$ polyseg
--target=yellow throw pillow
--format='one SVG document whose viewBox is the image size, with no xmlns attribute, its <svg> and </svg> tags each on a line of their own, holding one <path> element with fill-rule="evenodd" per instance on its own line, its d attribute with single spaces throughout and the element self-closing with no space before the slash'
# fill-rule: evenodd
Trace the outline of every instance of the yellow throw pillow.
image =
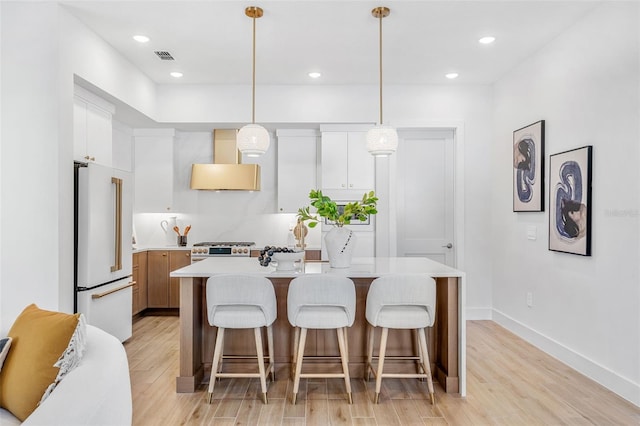
<svg viewBox="0 0 640 426">
<path fill-rule="evenodd" d="M 39 309 L 36 305 L 32 304 L 25 308 L 15 321 L 7 335 L 13 339 L 11 349 L 0 372 L 0 407 L 5 408 L 22 422 L 34 411 L 46 390 L 56 379 L 60 368 L 54 366 L 67 347 L 79 321 L 79 314 L 69 314 Z"/>
</svg>

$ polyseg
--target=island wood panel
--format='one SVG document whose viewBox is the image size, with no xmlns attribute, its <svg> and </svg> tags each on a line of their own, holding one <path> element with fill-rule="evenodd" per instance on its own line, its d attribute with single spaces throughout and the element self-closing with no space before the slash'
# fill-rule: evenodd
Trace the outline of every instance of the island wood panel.
<svg viewBox="0 0 640 426">
<path fill-rule="evenodd" d="M 435 346 L 436 351 L 435 358 L 436 369 L 431 372 L 446 390 L 451 389 L 451 392 L 459 392 L 458 349 L 458 292 L 457 279 L 453 278 L 438 278 L 436 281 L 436 323 L 434 326 L 436 340 L 439 344 Z M 432 364 L 434 360 L 432 357 Z"/>
<path fill-rule="evenodd" d="M 176 392 L 194 392 L 203 379 L 204 375 L 204 369 L 202 352 L 204 332 L 208 323 L 203 321 L 202 302 L 204 298 L 204 290 L 206 279 L 200 278 L 180 278 L 180 364 L 179 375 L 176 379 Z"/>
<path fill-rule="evenodd" d="M 169 252 L 169 272 L 179 269 L 190 264 L 191 262 L 191 252 L 186 250 L 175 250 Z M 169 291 L 168 308 L 179 308 L 180 305 L 179 300 L 180 293 L 179 282 L 179 278 L 169 278 Z"/>
<path fill-rule="evenodd" d="M 180 375 L 177 379 L 177 392 L 193 392 L 204 376 L 209 377 L 215 342 L 216 329 L 208 324 L 206 304 L 206 278 L 181 278 L 181 362 Z M 429 355 L 435 379 L 439 381 L 447 392 L 459 393 L 457 323 L 458 311 L 457 278 L 437 278 L 437 293 L 436 322 L 433 329 L 429 328 L 427 334 Z M 356 286 L 356 318 L 354 324 L 348 331 L 349 364 L 352 376 L 363 375 L 366 358 L 366 336 L 367 322 L 365 316 L 366 296 L 372 278 L 358 278 L 353 280 Z M 290 364 L 293 344 L 293 329 L 288 321 L 286 301 L 290 278 L 271 278 L 277 297 L 277 318 L 274 323 L 274 349 L 276 364 Z M 334 362 L 329 363 L 327 357 L 336 358 L 339 354 L 335 330 L 313 330 L 308 333 L 305 355 L 318 358 L 305 360 L 305 372 L 324 370 L 331 366 L 339 366 Z M 251 330 L 227 330 L 225 334 L 224 355 L 255 356 L 255 341 Z M 388 336 L 387 357 L 415 355 L 415 337 L 410 330 L 392 330 Z M 245 371 L 250 367 L 245 359 L 231 358 L 224 361 L 224 371 Z M 386 364 L 385 371 L 405 371 L 412 368 L 413 361 L 390 359 Z M 378 330 L 375 341 L 376 355 L 380 334 Z M 263 340 L 266 354 L 266 336 Z M 196 310 L 189 305 L 198 306 Z M 185 345 L 190 347 L 185 351 Z"/>
</svg>

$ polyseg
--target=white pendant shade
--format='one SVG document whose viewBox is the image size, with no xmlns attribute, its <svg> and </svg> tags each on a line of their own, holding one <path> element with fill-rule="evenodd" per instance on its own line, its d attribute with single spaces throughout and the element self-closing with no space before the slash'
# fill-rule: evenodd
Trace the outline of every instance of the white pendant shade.
<svg viewBox="0 0 640 426">
<path fill-rule="evenodd" d="M 373 9 L 372 14 L 379 22 L 379 112 L 379 124 L 367 132 L 366 139 L 367 149 L 372 156 L 379 157 L 385 157 L 391 155 L 396 151 L 398 144 L 398 136 L 396 131 L 392 126 L 383 125 L 383 96 L 382 73 L 382 19 L 390 15 L 390 8 L 381 6 Z"/>
<path fill-rule="evenodd" d="M 263 155 L 268 149 L 270 145 L 270 137 L 268 131 L 263 127 L 255 123 L 243 126 L 238 132 L 237 137 L 237 149 L 249 157 L 257 157 Z"/>
<path fill-rule="evenodd" d="M 245 15 L 252 18 L 253 29 L 252 66 L 252 123 L 244 126 L 237 132 L 236 145 L 237 149 L 243 154 L 249 157 L 258 157 L 264 154 L 268 149 L 270 145 L 270 138 L 269 134 L 265 128 L 255 123 L 255 104 L 256 82 L 256 19 L 263 16 L 263 9 L 256 6 L 250 6 L 245 9 Z"/>
<path fill-rule="evenodd" d="M 367 132 L 366 138 L 367 150 L 374 156 L 388 156 L 392 154 L 396 151 L 398 144 L 398 136 L 396 131 L 393 127 L 379 124 Z"/>
</svg>

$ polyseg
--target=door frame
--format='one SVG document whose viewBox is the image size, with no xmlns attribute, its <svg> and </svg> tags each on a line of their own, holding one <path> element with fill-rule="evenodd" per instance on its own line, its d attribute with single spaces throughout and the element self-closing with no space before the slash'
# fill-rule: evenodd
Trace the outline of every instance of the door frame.
<svg viewBox="0 0 640 426">
<path fill-rule="evenodd" d="M 460 121 L 446 121 L 444 122 L 414 123 L 410 122 L 394 122 L 394 126 L 399 130 L 425 131 L 436 130 L 453 130 L 453 141 L 454 145 L 453 152 L 454 181 L 453 196 L 454 209 L 453 242 L 456 248 L 454 256 L 454 268 L 464 270 L 464 255 L 465 251 L 464 240 L 465 231 L 464 224 L 465 211 L 464 170 L 464 142 L 465 138 L 464 123 Z M 395 207 L 397 203 L 396 192 L 391 190 L 397 183 L 397 163 L 395 155 L 387 157 L 376 157 L 376 193 L 380 200 L 378 207 L 379 214 L 376 219 L 376 256 L 382 257 L 397 256 L 397 217 Z"/>
</svg>

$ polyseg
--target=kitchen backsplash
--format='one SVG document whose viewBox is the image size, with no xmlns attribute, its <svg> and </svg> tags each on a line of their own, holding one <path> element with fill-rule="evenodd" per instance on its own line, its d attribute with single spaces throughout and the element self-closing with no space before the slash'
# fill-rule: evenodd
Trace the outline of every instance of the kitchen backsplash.
<svg viewBox="0 0 640 426">
<path fill-rule="evenodd" d="M 183 233 L 186 226 L 192 225 L 188 235 L 188 245 L 204 241 L 254 241 L 257 247 L 268 245 L 287 246 L 289 229 L 295 226 L 296 220 L 295 214 L 264 214 L 252 216 L 230 215 L 207 215 L 172 213 L 138 213 L 133 216 L 134 232 L 137 247 L 160 247 L 177 245 L 177 235 L 172 229 L 174 223 Z M 319 227 L 309 230 L 306 240 L 307 247 L 314 248 L 321 248 L 321 235 Z M 165 233 L 162 224 L 165 220 L 169 225 Z"/>
</svg>

